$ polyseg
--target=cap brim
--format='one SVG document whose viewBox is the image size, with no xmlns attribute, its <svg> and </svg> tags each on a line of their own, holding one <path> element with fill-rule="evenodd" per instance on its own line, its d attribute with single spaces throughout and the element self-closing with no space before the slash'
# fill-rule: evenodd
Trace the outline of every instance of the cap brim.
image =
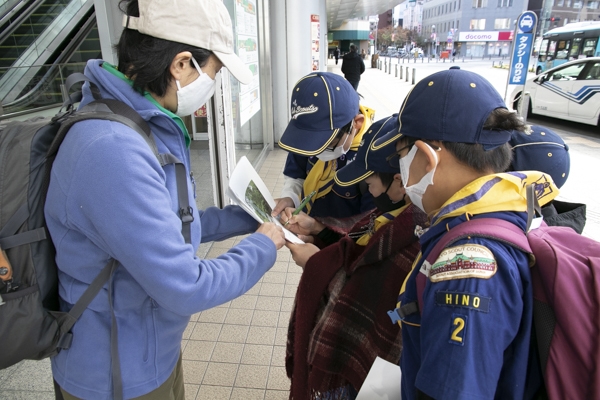
<svg viewBox="0 0 600 400">
<path fill-rule="evenodd" d="M 243 84 L 248 84 L 252 81 L 253 77 L 253 73 L 243 61 L 234 53 L 224 53 L 216 51 L 212 51 L 215 55 L 238 81 Z"/>
<path fill-rule="evenodd" d="M 348 164 L 336 172 L 334 179 L 336 184 L 343 187 L 351 186 L 356 184 L 362 181 L 372 175 L 375 171 L 368 171 L 363 163 L 355 159 L 354 161 Z"/>
<path fill-rule="evenodd" d="M 399 164 L 397 168 L 388 163 L 387 156 L 395 152 L 396 148 L 396 142 L 403 136 L 397 132 L 397 126 L 395 126 L 381 137 L 374 140 L 369 144 L 364 144 L 368 146 L 366 153 L 358 155 L 353 161 L 336 172 L 335 181 L 339 186 L 350 186 L 356 184 L 372 175 L 374 172 L 383 173 L 400 173 Z"/>
<path fill-rule="evenodd" d="M 340 129 L 328 130 L 320 131 L 300 129 L 294 125 L 294 120 L 292 119 L 288 124 L 279 142 L 279 146 L 283 149 L 294 153 L 309 157 L 317 155 L 323 152 L 331 143 L 337 135 Z"/>
</svg>

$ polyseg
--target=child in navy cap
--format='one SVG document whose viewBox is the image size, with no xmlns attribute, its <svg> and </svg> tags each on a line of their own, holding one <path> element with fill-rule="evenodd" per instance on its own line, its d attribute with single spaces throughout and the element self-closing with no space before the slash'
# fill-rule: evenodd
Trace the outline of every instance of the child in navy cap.
<svg viewBox="0 0 600 400">
<path fill-rule="evenodd" d="M 468 220 L 486 217 L 506 220 L 525 230 L 527 223 L 526 186 L 534 183 L 539 202 L 543 205 L 557 196 L 558 189 L 549 175 L 535 171 L 503 173 L 510 167 L 512 151 L 509 143 L 514 131 L 525 131 L 525 126 L 518 116 L 507 109 L 502 98 L 489 82 L 475 73 L 454 68 L 428 76 L 420 81 L 408 95 L 399 112 L 399 132 L 413 139 L 414 144 L 399 151 L 399 164 L 406 191 L 412 202 L 428 214 L 431 226 L 420 230 L 421 254 L 400 291 L 398 308 L 389 315 L 402 326 L 403 347 L 401 363 L 402 375 L 402 399 L 455 399 L 459 398 L 504 399 L 526 399 L 539 389 L 541 381 L 539 367 L 529 361 L 533 306 L 531 279 L 527 255 L 495 239 L 484 237 L 466 237 L 444 248 L 436 259 L 427 259 L 432 250 L 448 231 Z"/>
<path fill-rule="evenodd" d="M 547 127 L 532 125 L 525 132 L 513 131 L 510 142 L 513 152 L 512 162 L 509 171 L 524 171 L 535 170 L 543 172 L 551 176 L 558 189 L 564 185 L 568 177 L 570 169 L 570 160 L 569 149 L 560 136 Z M 581 235 L 586 221 L 586 205 L 561 201 L 555 199 L 542 207 L 542 213 L 546 224 L 557 226 L 567 226 L 572 228 Z"/>
<path fill-rule="evenodd" d="M 289 221 L 288 228 L 297 233 L 310 236 L 303 238 L 315 242 L 319 247 L 309 243 L 297 245 L 289 244 L 294 260 L 304 268 L 294 304 L 287 341 L 286 369 L 291 381 L 291 396 L 295 399 L 313 398 L 316 392 L 323 398 L 353 399 L 363 383 L 373 361 L 378 357 L 397 364 L 400 357 L 401 335 L 399 326 L 390 324 L 386 313 L 397 301 L 398 288 L 410 271 L 412 262 L 419 250 L 418 239 L 414 234 L 415 225 L 425 225 L 426 215 L 407 201 L 400 177 L 398 159 L 394 154 L 404 143 L 397 131 L 397 114 L 376 122 L 365 132 L 354 161 L 336 172 L 335 182 L 343 188 L 365 180 L 379 208 L 351 219 L 313 218 L 303 213 L 292 217 L 293 208 L 287 208 L 282 215 L 282 221 Z M 380 140 L 389 131 L 392 137 Z"/>
<path fill-rule="evenodd" d="M 335 184 L 334 179 L 335 172 L 353 159 L 364 133 L 371 124 L 374 112 L 366 107 L 359 105 L 359 97 L 348 81 L 339 75 L 326 72 L 310 73 L 298 81 L 292 91 L 291 104 L 291 119 L 279 142 L 280 147 L 289 152 L 284 170 L 285 180 L 281 198 L 277 199 L 272 215 L 277 216 L 287 207 L 298 207 L 303 197 L 315 191 L 316 193 L 306 206 L 305 211 L 312 216 L 349 217 L 373 209 L 374 205 L 370 194 L 357 185 L 342 188 Z"/>
</svg>

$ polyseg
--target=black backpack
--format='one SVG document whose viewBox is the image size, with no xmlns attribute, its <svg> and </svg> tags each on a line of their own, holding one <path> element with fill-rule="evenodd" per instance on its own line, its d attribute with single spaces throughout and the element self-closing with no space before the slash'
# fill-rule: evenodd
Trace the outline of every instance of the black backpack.
<svg viewBox="0 0 600 400">
<path fill-rule="evenodd" d="M 72 96 L 57 115 L 51 118 L 33 118 L 27 121 L 16 121 L 0 126 L 0 341 L 0 369 L 6 368 L 24 359 L 38 360 L 57 354 L 60 349 L 68 349 L 72 339 L 71 328 L 103 286 L 109 281 L 109 298 L 112 299 L 111 275 L 118 264 L 115 259 L 109 262 L 68 313 L 59 311 L 59 302 L 57 268 L 55 261 L 55 249 L 46 226 L 44 211 L 45 198 L 49 184 L 51 167 L 59 148 L 71 126 L 78 122 L 91 119 L 116 121 L 126 125 L 142 135 L 162 165 L 173 163 L 175 167 L 183 235 L 189 244 L 190 239 L 191 208 L 188 203 L 187 178 L 184 165 L 172 154 L 159 154 L 149 127 L 136 111 L 124 103 L 111 99 L 101 99 L 97 88 L 91 83 L 92 91 L 96 100 L 76 111 L 72 105 L 81 99 L 81 92 Z M 113 340 L 113 377 L 120 378 L 115 328 Z M 82 73 L 71 75 L 67 80 L 67 91 L 75 82 L 88 81 Z M 114 379 L 114 393 L 122 393 L 120 379 Z"/>
</svg>

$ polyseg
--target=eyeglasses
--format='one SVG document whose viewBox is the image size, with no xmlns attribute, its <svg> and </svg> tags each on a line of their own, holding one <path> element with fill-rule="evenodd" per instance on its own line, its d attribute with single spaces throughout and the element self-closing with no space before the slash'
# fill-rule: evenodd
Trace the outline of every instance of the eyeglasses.
<svg viewBox="0 0 600 400">
<path fill-rule="evenodd" d="M 404 156 L 402 156 L 402 153 L 407 149 L 406 153 L 408 154 L 414 145 L 414 142 L 405 146 L 393 153 L 387 157 L 386 156 L 386 160 L 391 167 L 398 168 L 399 164 L 399 159 Z"/>
<path fill-rule="evenodd" d="M 335 151 L 335 148 L 340 146 L 339 142 L 341 138 L 345 135 L 347 136 L 342 144 L 341 142 L 341 146 L 343 146 L 347 140 L 349 136 L 350 135 L 347 135 L 351 130 L 353 126 L 353 123 L 350 123 L 347 129 L 343 129 L 347 127 L 343 127 L 341 131 L 338 135 L 337 140 L 334 139 L 334 140 L 333 144 L 332 144 L 323 151 L 327 151 L 331 152 Z"/>
</svg>

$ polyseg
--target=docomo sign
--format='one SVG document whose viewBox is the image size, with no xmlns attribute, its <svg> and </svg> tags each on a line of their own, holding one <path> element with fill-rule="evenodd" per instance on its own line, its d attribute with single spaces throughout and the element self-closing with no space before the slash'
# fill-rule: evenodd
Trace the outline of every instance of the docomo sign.
<svg viewBox="0 0 600 400">
<path fill-rule="evenodd" d="M 512 40 L 513 32 L 509 31 L 481 31 L 479 32 L 460 32 L 458 41 L 462 42 L 475 41 L 481 42 L 482 41 L 508 41 Z"/>
</svg>

